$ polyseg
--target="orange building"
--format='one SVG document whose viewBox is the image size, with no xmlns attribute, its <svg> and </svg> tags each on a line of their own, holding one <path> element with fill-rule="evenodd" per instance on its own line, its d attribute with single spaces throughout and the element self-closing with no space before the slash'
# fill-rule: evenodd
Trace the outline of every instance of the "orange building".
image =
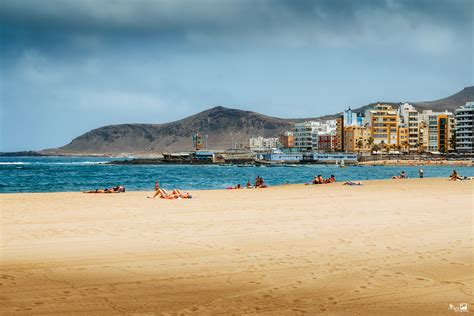
<svg viewBox="0 0 474 316">
<path fill-rule="evenodd" d="M 399 127 L 398 130 L 398 138 L 397 142 L 400 149 L 407 152 L 410 150 L 409 135 L 409 128 L 407 127 Z"/>
<path fill-rule="evenodd" d="M 371 146 L 370 146 L 368 141 L 371 136 L 371 131 L 369 127 L 357 126 L 348 126 L 344 128 L 344 150 L 351 152 L 366 152 L 371 150 Z"/>
</svg>

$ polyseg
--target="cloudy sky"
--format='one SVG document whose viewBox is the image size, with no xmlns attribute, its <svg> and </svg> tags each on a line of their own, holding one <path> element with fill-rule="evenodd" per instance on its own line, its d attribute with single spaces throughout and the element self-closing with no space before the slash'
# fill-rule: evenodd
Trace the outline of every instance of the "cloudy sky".
<svg viewBox="0 0 474 316">
<path fill-rule="evenodd" d="M 309 117 L 338 112 L 349 106 L 355 107 L 379 100 L 394 101 L 416 101 L 440 99 L 473 84 L 473 19 L 474 1 L 466 0 L 366 0 L 252 0 L 208 0 L 190 1 L 168 0 L 0 0 L 0 23 L 1 31 L 0 62 L 1 106 L 0 151 L 10 151 L 59 147 L 85 131 L 108 124 L 127 123 L 161 123 L 179 119 L 216 105 L 252 110 L 278 117 Z"/>
</svg>

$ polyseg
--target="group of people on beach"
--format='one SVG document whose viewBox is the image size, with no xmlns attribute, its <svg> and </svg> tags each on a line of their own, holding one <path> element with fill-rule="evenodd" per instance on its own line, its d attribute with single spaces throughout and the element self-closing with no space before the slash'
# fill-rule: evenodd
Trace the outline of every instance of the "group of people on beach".
<svg viewBox="0 0 474 316">
<path fill-rule="evenodd" d="M 323 179 L 322 175 L 316 175 L 318 176 L 314 176 L 313 181 L 312 179 L 311 183 L 306 183 L 306 185 L 315 184 L 327 184 L 336 182 L 335 176 L 333 175 L 332 175 L 328 178 L 327 179 Z"/>
<path fill-rule="evenodd" d="M 268 187 L 265 183 L 262 177 L 258 176 L 257 176 L 255 180 L 254 185 L 251 184 L 250 180 L 247 180 L 247 182 L 245 186 L 246 189 L 259 188 L 266 188 Z M 243 188 L 240 184 L 240 183 L 232 187 L 227 187 L 227 189 L 241 189 Z"/>
<path fill-rule="evenodd" d="M 170 192 L 160 186 L 157 180 L 155 183 L 155 193 L 151 198 L 155 199 L 157 197 L 163 199 L 191 199 L 192 197 L 190 194 L 179 189 L 174 189 Z M 110 188 L 82 191 L 85 193 L 125 193 L 125 187 L 121 185 L 118 185 Z M 327 184 L 336 182 L 335 176 L 333 175 L 326 179 L 323 179 L 322 175 L 316 175 L 310 183 L 305 183 L 306 185 Z M 268 187 L 261 176 L 257 176 L 253 185 L 251 183 L 249 179 L 244 187 L 248 189 L 255 188 L 266 188 Z M 452 181 L 465 180 L 470 178 L 460 176 L 456 170 L 453 170 L 448 179 Z M 392 179 L 404 179 L 408 178 L 407 173 L 403 170 L 399 175 L 393 176 Z M 343 185 L 363 185 L 362 182 L 347 181 Z M 420 168 L 418 171 L 419 178 L 424 178 L 424 171 Z M 239 183 L 235 186 L 226 188 L 229 189 L 241 189 L 243 188 Z"/>
<path fill-rule="evenodd" d="M 460 180 L 464 180 L 468 179 L 467 177 L 463 177 L 458 174 L 456 170 L 453 170 L 450 176 L 449 175 L 449 180 L 454 181 Z M 391 178 L 393 179 L 407 179 L 408 177 L 405 171 L 403 171 L 398 175 L 396 175 Z M 424 173 L 423 169 L 420 168 L 418 171 L 419 179 L 424 178 Z"/>
</svg>

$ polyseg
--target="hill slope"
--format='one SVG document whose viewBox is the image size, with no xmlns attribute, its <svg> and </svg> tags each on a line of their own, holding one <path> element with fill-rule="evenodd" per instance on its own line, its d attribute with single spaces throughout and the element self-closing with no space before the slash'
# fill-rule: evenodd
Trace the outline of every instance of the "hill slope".
<svg viewBox="0 0 474 316">
<path fill-rule="evenodd" d="M 209 147 L 213 149 L 224 149 L 231 148 L 232 143 L 247 143 L 250 135 L 271 137 L 292 128 L 293 121 L 266 116 L 255 112 L 230 109 L 219 106 L 199 113 L 195 115 L 174 122 L 163 124 L 133 124 L 111 125 L 92 130 L 76 138 L 69 144 L 53 151 L 58 154 L 65 153 L 80 153 L 84 154 L 101 153 L 140 153 L 166 151 L 192 150 L 192 135 L 197 132 L 209 135 L 208 142 Z"/>
</svg>

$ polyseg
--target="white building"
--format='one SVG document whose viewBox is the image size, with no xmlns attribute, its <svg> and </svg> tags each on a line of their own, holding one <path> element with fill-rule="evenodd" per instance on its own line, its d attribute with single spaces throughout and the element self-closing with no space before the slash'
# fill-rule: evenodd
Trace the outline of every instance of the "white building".
<svg viewBox="0 0 474 316">
<path fill-rule="evenodd" d="M 257 136 L 259 137 L 253 137 L 249 139 L 249 146 L 252 151 L 262 151 L 271 149 L 279 147 L 279 142 L 278 138 L 265 138 L 261 136 Z"/>
<path fill-rule="evenodd" d="M 342 113 L 343 117 L 343 123 L 345 127 L 350 126 L 362 126 L 362 116 L 359 116 L 356 112 L 352 112 L 351 108 L 349 106 L 348 110 L 346 110 Z"/>
<path fill-rule="evenodd" d="M 473 133 L 474 127 L 474 102 L 468 102 L 464 105 L 455 110 L 456 122 L 456 150 L 460 152 L 473 152 L 474 148 L 474 137 Z"/>
<path fill-rule="evenodd" d="M 403 103 L 405 104 L 401 104 L 398 110 L 399 120 L 399 127 L 408 128 L 408 142 L 410 151 L 415 151 L 418 149 L 419 141 L 419 113 L 412 105 L 408 103 Z"/>
<path fill-rule="evenodd" d="M 294 127 L 294 145 L 300 152 L 318 151 L 318 133 L 329 133 L 335 131 L 335 120 L 331 120 L 324 123 L 317 121 L 309 121 L 300 123 L 296 123 Z"/>
</svg>

